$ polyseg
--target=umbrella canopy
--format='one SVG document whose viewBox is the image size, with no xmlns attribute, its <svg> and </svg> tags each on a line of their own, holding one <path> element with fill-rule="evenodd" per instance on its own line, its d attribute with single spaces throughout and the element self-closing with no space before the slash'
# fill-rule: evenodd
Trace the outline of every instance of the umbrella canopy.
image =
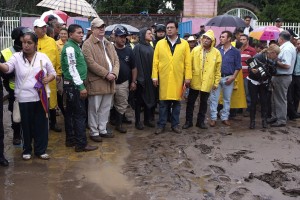
<svg viewBox="0 0 300 200">
<path fill-rule="evenodd" d="M 264 26 L 266 27 L 261 27 L 254 29 L 252 32 L 251 31 L 249 36 L 255 39 L 260 40 L 277 40 L 279 36 L 280 32 L 280 29 L 275 26 Z"/>
<path fill-rule="evenodd" d="M 206 26 L 226 27 L 234 27 L 238 28 L 241 27 L 245 27 L 246 25 L 244 21 L 240 18 L 236 16 L 228 15 L 220 15 L 215 17 L 214 17 L 209 20 L 206 24 Z"/>
<path fill-rule="evenodd" d="M 47 24 L 48 20 L 48 18 L 51 14 L 52 15 L 57 18 L 59 23 L 66 23 L 68 18 L 68 16 L 65 12 L 58 10 L 49 10 L 51 11 L 47 11 L 42 14 L 40 18 L 46 22 Z"/>
<path fill-rule="evenodd" d="M 84 0 L 44 0 L 37 4 L 37 6 L 45 7 L 53 9 L 58 10 L 75 13 L 81 15 L 91 17 L 89 16 L 95 17 L 99 17 L 95 10 L 93 9 L 91 5 Z"/>
<path fill-rule="evenodd" d="M 114 29 L 117 25 L 120 25 L 125 27 L 129 33 L 134 34 L 135 34 L 139 33 L 139 29 L 136 28 L 136 27 L 126 24 L 112 24 L 114 25 L 110 25 L 105 28 L 105 33 L 106 35 L 110 35 Z"/>
</svg>

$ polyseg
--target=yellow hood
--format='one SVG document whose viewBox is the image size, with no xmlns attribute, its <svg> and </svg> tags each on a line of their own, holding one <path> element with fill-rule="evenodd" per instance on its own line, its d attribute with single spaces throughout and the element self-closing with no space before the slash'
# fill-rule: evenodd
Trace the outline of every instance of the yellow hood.
<svg viewBox="0 0 300 200">
<path fill-rule="evenodd" d="M 202 41 L 203 36 L 207 36 L 208 37 L 212 40 L 212 44 L 211 47 L 214 47 L 215 46 L 215 42 L 216 42 L 213 30 L 209 30 L 203 34 L 201 38 Z"/>
</svg>

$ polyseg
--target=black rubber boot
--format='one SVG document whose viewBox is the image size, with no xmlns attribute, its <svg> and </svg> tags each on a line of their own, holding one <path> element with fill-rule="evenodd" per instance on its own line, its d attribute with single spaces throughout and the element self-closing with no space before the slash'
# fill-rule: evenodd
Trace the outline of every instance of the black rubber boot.
<svg viewBox="0 0 300 200">
<path fill-rule="evenodd" d="M 116 127 L 115 129 L 121 133 L 126 133 L 127 131 L 122 125 L 122 123 L 123 115 L 116 111 L 115 113 L 116 115 Z"/>
</svg>

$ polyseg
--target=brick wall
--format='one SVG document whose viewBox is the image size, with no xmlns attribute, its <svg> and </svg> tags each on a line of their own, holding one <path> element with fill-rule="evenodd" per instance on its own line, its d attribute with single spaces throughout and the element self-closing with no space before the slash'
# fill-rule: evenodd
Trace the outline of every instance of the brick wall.
<svg viewBox="0 0 300 200">
<path fill-rule="evenodd" d="M 184 0 L 184 9 L 183 16 L 186 17 L 200 17 L 209 18 L 213 17 L 217 15 L 217 7 L 218 1 L 216 0 Z"/>
</svg>

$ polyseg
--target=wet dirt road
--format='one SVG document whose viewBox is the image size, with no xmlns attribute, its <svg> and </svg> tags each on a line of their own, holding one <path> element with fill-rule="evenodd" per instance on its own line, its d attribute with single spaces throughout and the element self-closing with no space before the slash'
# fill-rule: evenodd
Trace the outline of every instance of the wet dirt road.
<svg viewBox="0 0 300 200">
<path fill-rule="evenodd" d="M 128 129 L 128 134 L 118 134 L 112 139 L 106 139 L 100 144 L 88 141 L 92 144 L 100 146 L 98 151 L 83 153 L 75 153 L 73 149 L 64 147 L 64 133 L 50 132 L 48 153 L 52 156 L 48 162 L 34 158 L 29 161 L 22 161 L 21 156 L 22 149 L 12 145 L 12 135 L 9 125 L 9 112 L 5 110 L 5 153 L 10 163 L 8 168 L 0 167 L 0 200 L 136 200 L 248 200 L 291 200 L 300 199 L 300 121 L 288 121 L 288 127 L 261 129 L 260 120 L 257 120 L 257 128 L 253 130 L 248 129 L 248 119 L 238 115 L 229 128 L 218 122 L 216 127 L 204 131 L 194 126 L 180 134 L 172 133 L 169 124 L 164 133 L 157 136 L 153 134 L 154 129 L 146 128 L 142 131 L 135 130 L 132 125 L 125 125 Z M 182 110 L 181 123 L 184 123 L 184 113 Z M 128 112 L 128 116 L 132 116 L 132 112 Z"/>
</svg>

